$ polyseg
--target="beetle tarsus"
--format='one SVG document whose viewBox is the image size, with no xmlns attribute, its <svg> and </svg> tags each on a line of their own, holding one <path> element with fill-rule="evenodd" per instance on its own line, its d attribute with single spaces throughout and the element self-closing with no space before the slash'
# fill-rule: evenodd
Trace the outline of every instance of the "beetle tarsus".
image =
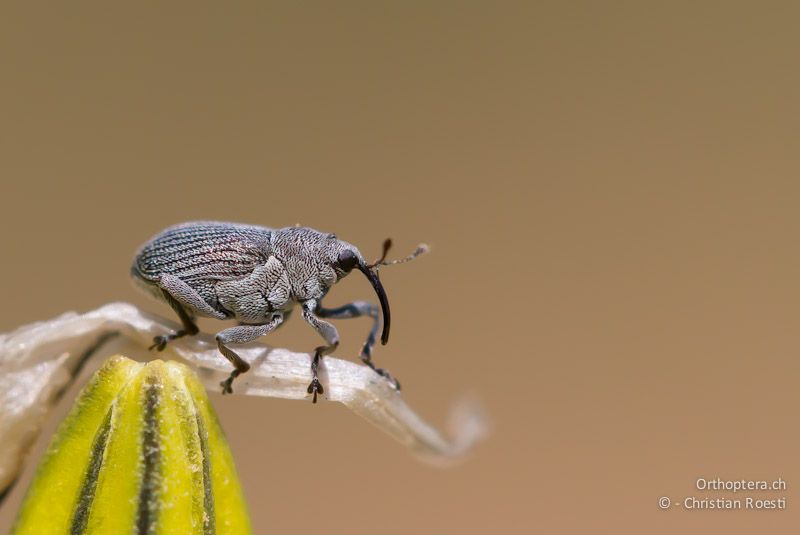
<svg viewBox="0 0 800 535">
<path fill-rule="evenodd" d="M 222 388 L 222 395 L 229 394 L 233 394 L 232 384 L 235 378 L 241 374 L 240 370 L 234 369 L 226 380 L 223 381 L 219 384 Z"/>
<path fill-rule="evenodd" d="M 307 393 L 313 395 L 312 399 L 312 403 L 316 403 L 318 394 L 320 395 L 324 394 L 324 389 L 318 378 L 318 369 L 323 351 L 327 349 L 325 346 L 317 347 L 311 364 L 312 380 L 307 389 Z"/>
<path fill-rule="evenodd" d="M 317 394 L 321 395 L 324 394 L 324 388 L 316 377 L 312 379 L 312 380 L 307 389 L 307 393 L 313 394 L 312 403 L 317 403 Z"/>
<path fill-rule="evenodd" d="M 374 371 L 391 383 L 395 390 L 400 391 L 401 389 L 401 385 L 398 379 L 392 376 L 389 372 L 384 369 L 379 368 Z"/>
<path fill-rule="evenodd" d="M 166 348 L 167 343 L 169 340 L 168 336 L 163 335 L 153 337 L 153 344 L 147 349 L 151 350 L 162 351 Z"/>
<path fill-rule="evenodd" d="M 250 369 L 250 365 L 237 354 L 225 345 L 223 340 L 227 338 L 226 331 L 223 331 L 216 336 L 218 347 L 221 353 L 233 364 L 235 368 L 226 380 L 220 383 L 222 387 L 222 394 L 233 394 L 232 383 L 236 377 L 246 372 Z M 249 335 L 253 335 L 252 326 L 242 326 L 234 328 L 234 332 L 241 332 L 235 330 L 244 328 L 244 332 Z M 243 335 L 240 339 L 246 341 Z M 257 326 L 265 328 L 269 326 Z"/>
<path fill-rule="evenodd" d="M 372 369 L 380 376 L 382 377 L 390 383 L 391 383 L 395 390 L 400 391 L 401 387 L 400 382 L 394 377 L 386 370 L 382 368 L 377 368 L 373 367 Z"/>
<path fill-rule="evenodd" d="M 153 340 L 153 344 L 149 347 L 149 351 L 154 349 L 159 352 L 163 351 L 166 347 L 169 341 L 177 338 L 182 335 L 179 333 L 174 334 L 154 336 Z"/>
<path fill-rule="evenodd" d="M 368 351 L 366 351 L 361 354 L 360 358 L 362 362 L 383 378 L 390 382 L 397 391 L 401 391 L 401 386 L 399 381 L 390 374 L 387 370 L 383 368 L 379 368 L 375 366 Z"/>
<path fill-rule="evenodd" d="M 154 349 L 160 352 L 164 350 L 169 342 L 175 339 L 185 336 L 189 335 L 193 335 L 197 333 L 196 328 L 193 332 L 184 329 L 176 332 L 165 335 L 161 335 L 153 337 L 153 344 L 149 347 L 149 351 Z"/>
<path fill-rule="evenodd" d="M 167 343 L 175 339 L 185 336 L 192 336 L 197 334 L 199 330 L 192 317 L 178 301 L 167 291 L 162 288 L 161 292 L 167 302 L 178 315 L 183 326 L 181 330 L 165 335 L 157 336 L 153 338 L 153 344 L 148 348 L 151 350 L 155 349 L 160 352 L 166 348 Z"/>
</svg>

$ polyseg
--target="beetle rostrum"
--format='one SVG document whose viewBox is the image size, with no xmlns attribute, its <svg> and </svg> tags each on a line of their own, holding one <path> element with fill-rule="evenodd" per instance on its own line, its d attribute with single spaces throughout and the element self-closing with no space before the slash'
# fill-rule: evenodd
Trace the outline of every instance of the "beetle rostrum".
<svg viewBox="0 0 800 535">
<path fill-rule="evenodd" d="M 382 322 L 381 343 L 388 343 L 391 320 L 388 298 L 378 275 L 379 267 L 410 261 L 428 250 L 423 244 L 407 258 L 385 261 L 392 240 L 384 241 L 382 256 L 369 265 L 357 248 L 331 234 L 304 227 L 271 228 L 226 222 L 202 221 L 186 223 L 167 228 L 142 246 L 134 258 L 131 273 L 138 286 L 153 296 L 168 303 L 179 316 L 183 329 L 155 337 L 151 349 L 163 350 L 169 341 L 199 332 L 194 320 L 197 316 L 237 320 L 239 325 L 221 330 L 216 336 L 219 351 L 235 366 L 230 376 L 221 383 L 223 393 L 231 393 L 234 379 L 251 367 L 229 345 L 248 343 L 277 329 L 289 316 L 295 305 L 300 305 L 303 318 L 325 339 L 325 345 L 315 348 L 311 366 L 312 380 L 307 389 L 314 403 L 324 391 L 317 374 L 320 359 L 339 345 L 338 331 L 327 319 L 341 319 L 368 316 L 374 320 L 359 357 L 364 363 L 399 387 L 399 383 L 385 370 L 376 367 L 372 360 L 372 349 Z M 380 309 L 373 303 L 358 301 L 334 308 L 324 308 L 321 303 L 331 286 L 349 274 L 356 267 L 371 283 L 380 303 Z"/>
</svg>

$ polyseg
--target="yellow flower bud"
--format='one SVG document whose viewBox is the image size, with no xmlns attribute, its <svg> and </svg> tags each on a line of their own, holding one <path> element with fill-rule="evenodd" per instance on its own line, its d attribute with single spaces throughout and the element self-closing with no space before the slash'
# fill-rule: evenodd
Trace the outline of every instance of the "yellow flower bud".
<svg viewBox="0 0 800 535">
<path fill-rule="evenodd" d="M 249 518 L 230 450 L 203 387 L 188 367 L 175 362 L 154 361 L 144 364 L 117 355 L 110 359 L 95 373 L 54 437 L 29 489 L 13 530 L 13 534 L 215 534 L 251 533 Z"/>
</svg>

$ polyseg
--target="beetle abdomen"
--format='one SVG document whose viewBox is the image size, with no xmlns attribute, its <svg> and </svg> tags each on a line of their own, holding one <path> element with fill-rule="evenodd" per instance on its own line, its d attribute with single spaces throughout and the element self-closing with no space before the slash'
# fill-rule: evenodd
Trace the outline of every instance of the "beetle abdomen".
<svg viewBox="0 0 800 535">
<path fill-rule="evenodd" d="M 132 268 L 133 274 L 148 281 L 157 281 L 163 273 L 173 275 L 185 281 L 210 280 L 228 280 L 246 276 L 258 265 L 265 263 L 270 254 L 271 229 L 263 227 L 217 222 L 191 222 L 171 227 L 158 234 L 142 247 L 136 256 Z"/>
</svg>

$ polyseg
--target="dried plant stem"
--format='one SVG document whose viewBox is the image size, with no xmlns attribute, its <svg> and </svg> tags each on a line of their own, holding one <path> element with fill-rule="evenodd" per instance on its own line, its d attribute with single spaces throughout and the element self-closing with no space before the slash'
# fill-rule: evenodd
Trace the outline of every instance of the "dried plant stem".
<svg viewBox="0 0 800 535">
<path fill-rule="evenodd" d="M 22 459 L 39 432 L 46 414 L 83 365 L 97 352 L 102 358 L 117 352 L 145 359 L 154 357 L 146 348 L 151 345 L 153 337 L 174 329 L 177 325 L 160 317 L 146 313 L 129 303 L 112 303 L 85 314 L 68 313 L 54 319 L 21 327 L 15 331 L 0 336 L 0 493 L 10 485 L 19 472 Z M 427 460 L 448 461 L 457 459 L 486 433 L 486 424 L 476 403 L 457 403 L 451 416 L 448 435 L 443 434 L 422 419 L 406 405 L 401 395 L 389 383 L 365 366 L 327 356 L 319 370 L 327 400 L 340 402 Z M 310 369 L 311 355 L 254 343 L 236 350 L 253 367 L 235 382 L 236 394 L 304 400 L 311 376 Z M 228 376 L 231 366 L 219 353 L 212 336 L 202 334 L 173 341 L 159 357 L 174 356 L 193 365 L 208 389 L 218 391 L 220 381 Z"/>
</svg>

